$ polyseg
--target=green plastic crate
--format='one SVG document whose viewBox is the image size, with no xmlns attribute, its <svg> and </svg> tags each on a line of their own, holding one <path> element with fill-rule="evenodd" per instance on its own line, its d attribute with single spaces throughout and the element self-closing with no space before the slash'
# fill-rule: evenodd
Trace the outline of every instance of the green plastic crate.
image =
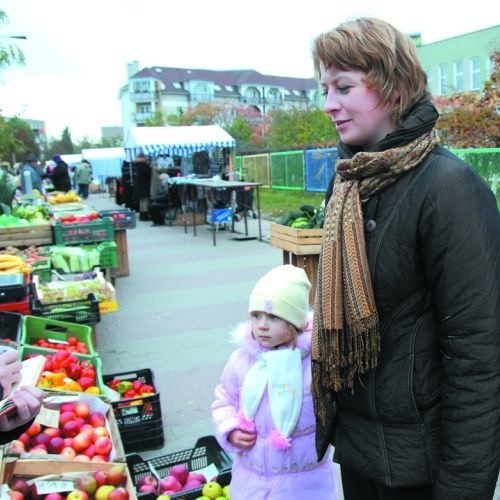
<svg viewBox="0 0 500 500">
<path fill-rule="evenodd" d="M 107 400 L 106 391 L 102 376 L 102 360 L 97 356 L 88 356 L 73 354 L 80 362 L 90 362 L 95 367 L 96 375 L 96 386 L 100 389 L 100 394 L 91 394 L 94 396 Z M 53 350 L 41 348 L 33 346 L 20 345 L 20 356 L 22 360 L 31 355 L 40 355 L 47 356 L 55 354 Z M 55 390 L 47 388 L 42 389 L 48 392 L 71 395 L 85 394 L 83 392 Z"/>
<path fill-rule="evenodd" d="M 104 218 L 82 223 L 62 223 L 58 221 L 53 225 L 54 233 L 54 240 L 57 245 L 75 244 L 82 243 L 94 243 L 104 241 L 114 241 L 114 228 L 112 219 L 109 216 Z"/>
<path fill-rule="evenodd" d="M 73 323 L 54 320 L 41 317 L 27 315 L 24 319 L 21 337 L 21 345 L 28 346 L 41 347 L 34 344 L 40 339 L 49 340 L 53 340 L 61 342 L 66 342 L 68 337 L 72 336 L 76 337 L 78 341 L 84 342 L 89 354 L 77 353 L 80 356 L 96 356 L 97 354 L 92 341 L 92 329 L 90 326 Z M 45 348 L 55 353 L 58 350 Z"/>
<path fill-rule="evenodd" d="M 51 281 L 52 276 L 51 271 L 51 262 L 48 258 L 46 259 L 40 259 L 31 263 L 30 265 L 32 269 L 32 274 L 38 276 L 40 280 L 46 282 Z"/>
</svg>

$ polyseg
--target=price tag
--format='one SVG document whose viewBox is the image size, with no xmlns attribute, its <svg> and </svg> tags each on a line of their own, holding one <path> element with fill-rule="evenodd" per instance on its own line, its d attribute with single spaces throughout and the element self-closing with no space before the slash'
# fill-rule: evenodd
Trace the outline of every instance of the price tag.
<svg viewBox="0 0 500 500">
<path fill-rule="evenodd" d="M 47 341 L 52 343 L 54 344 L 58 344 L 69 345 L 69 342 L 64 340 L 52 339 L 48 338 Z"/>
<path fill-rule="evenodd" d="M 35 421 L 47 427 L 59 428 L 59 419 L 60 413 L 58 409 L 50 409 L 42 405 L 40 412 L 35 419 Z"/>
<path fill-rule="evenodd" d="M 75 483 L 73 481 L 53 480 L 43 480 L 35 483 L 38 495 L 43 495 L 51 493 L 72 491 L 75 487 Z"/>
</svg>

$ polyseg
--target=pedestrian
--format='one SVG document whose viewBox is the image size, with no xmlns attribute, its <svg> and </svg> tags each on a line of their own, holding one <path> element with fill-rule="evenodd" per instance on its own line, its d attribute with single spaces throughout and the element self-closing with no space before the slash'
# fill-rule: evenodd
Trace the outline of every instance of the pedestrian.
<svg viewBox="0 0 500 500">
<path fill-rule="evenodd" d="M 52 182 L 55 191 L 67 192 L 71 190 L 72 186 L 71 183 L 71 179 L 69 173 L 69 168 L 66 162 L 62 159 L 60 155 L 57 154 L 53 156 L 53 161 L 55 162 L 55 166 L 50 174 L 50 178 Z"/>
<path fill-rule="evenodd" d="M 312 350 L 313 393 L 317 420 L 317 450 L 320 458 L 330 443 L 335 445 L 334 460 L 340 464 L 345 500 L 378 499 L 491 500 L 500 466 L 500 218 L 493 193 L 471 167 L 440 145 L 435 127 L 438 116 L 427 87 L 427 79 L 411 39 L 386 22 L 371 18 L 358 18 L 320 35 L 313 41 L 313 58 L 325 96 L 324 108 L 339 133 L 337 172 L 327 192 L 324 230 L 319 261 Z"/>
<path fill-rule="evenodd" d="M 89 185 L 92 179 L 92 172 L 90 164 L 87 159 L 83 159 L 77 167 L 75 173 L 75 181 L 78 187 L 78 193 L 81 198 L 87 199 L 89 194 Z"/>
<path fill-rule="evenodd" d="M 10 397 L 16 406 L 15 410 L 0 416 L 0 444 L 5 444 L 19 437 L 31 424 L 40 411 L 44 395 L 43 391 L 33 386 L 23 386 L 11 393 L 12 384 L 21 380 L 21 373 L 22 365 L 19 359 L 19 352 L 13 349 L 9 349 L 0 354 L 0 400 Z"/>
<path fill-rule="evenodd" d="M 38 165 L 38 160 L 36 156 L 32 154 L 27 154 L 26 161 L 21 170 L 20 175 L 22 193 L 27 195 L 27 185 L 25 176 L 27 172 L 31 178 L 31 185 L 32 189 L 36 189 L 41 194 L 43 194 L 43 187 L 42 178 L 39 172 Z"/>
<path fill-rule="evenodd" d="M 303 269 L 290 265 L 283 265 L 272 269 L 258 281 L 250 295 L 249 308 L 250 319 L 235 330 L 234 337 L 240 346 L 230 357 L 225 366 L 219 384 L 216 388 L 212 411 L 217 438 L 222 447 L 234 455 L 230 488 L 231 500 L 265 499 L 288 500 L 295 498 L 336 499 L 333 463 L 328 456 L 318 462 L 314 447 L 315 425 L 311 389 L 311 315 L 309 311 L 310 283 Z"/>
<path fill-rule="evenodd" d="M 139 153 L 136 157 L 132 164 L 134 178 L 133 182 L 134 190 L 134 198 L 139 208 L 139 221 L 146 221 L 150 220 L 149 211 L 149 206 L 151 183 L 151 166 L 147 158 L 143 153 Z"/>
</svg>

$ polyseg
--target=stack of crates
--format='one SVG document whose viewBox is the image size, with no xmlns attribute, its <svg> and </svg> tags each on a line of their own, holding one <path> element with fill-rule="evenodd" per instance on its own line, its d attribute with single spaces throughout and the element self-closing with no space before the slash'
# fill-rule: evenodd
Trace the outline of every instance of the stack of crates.
<svg viewBox="0 0 500 500">
<path fill-rule="evenodd" d="M 161 448 L 164 444 L 164 435 L 159 392 L 146 396 L 139 396 L 132 398 L 121 398 L 120 400 L 111 402 L 111 404 L 118 427 L 125 452 L 128 453 Z M 132 382 L 138 380 L 144 384 L 148 384 L 155 387 L 153 375 L 151 369 L 141 369 L 131 372 L 125 372 L 107 375 L 103 375 L 104 384 L 108 386 L 113 380 L 126 381 Z"/>
</svg>

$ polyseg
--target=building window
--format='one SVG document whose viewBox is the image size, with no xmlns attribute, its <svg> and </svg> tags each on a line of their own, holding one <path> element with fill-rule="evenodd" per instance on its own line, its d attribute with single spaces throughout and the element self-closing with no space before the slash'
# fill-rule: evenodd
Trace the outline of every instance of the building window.
<svg viewBox="0 0 500 500">
<path fill-rule="evenodd" d="M 454 83 L 455 91 L 458 92 L 463 92 L 464 90 L 464 82 L 463 65 L 463 61 L 459 60 L 461 61 L 456 61 L 454 64 Z"/>
<path fill-rule="evenodd" d="M 447 72 L 447 68 L 446 64 L 440 64 L 439 67 L 439 86 L 438 95 L 446 95 L 448 89 Z"/>
<path fill-rule="evenodd" d="M 432 67 L 428 67 L 425 71 L 426 71 L 427 79 L 427 87 L 431 93 L 432 95 L 433 91 L 433 86 L 432 71 Z"/>
<path fill-rule="evenodd" d="M 476 58 L 471 59 L 471 90 L 480 90 L 481 88 L 480 62 L 480 58 L 478 57 L 474 57 Z"/>
<path fill-rule="evenodd" d="M 139 104 L 137 107 L 138 113 L 145 114 L 151 113 L 151 105 L 149 104 Z"/>
<path fill-rule="evenodd" d="M 133 88 L 134 88 L 134 92 L 149 92 L 149 81 L 134 81 Z"/>
</svg>

